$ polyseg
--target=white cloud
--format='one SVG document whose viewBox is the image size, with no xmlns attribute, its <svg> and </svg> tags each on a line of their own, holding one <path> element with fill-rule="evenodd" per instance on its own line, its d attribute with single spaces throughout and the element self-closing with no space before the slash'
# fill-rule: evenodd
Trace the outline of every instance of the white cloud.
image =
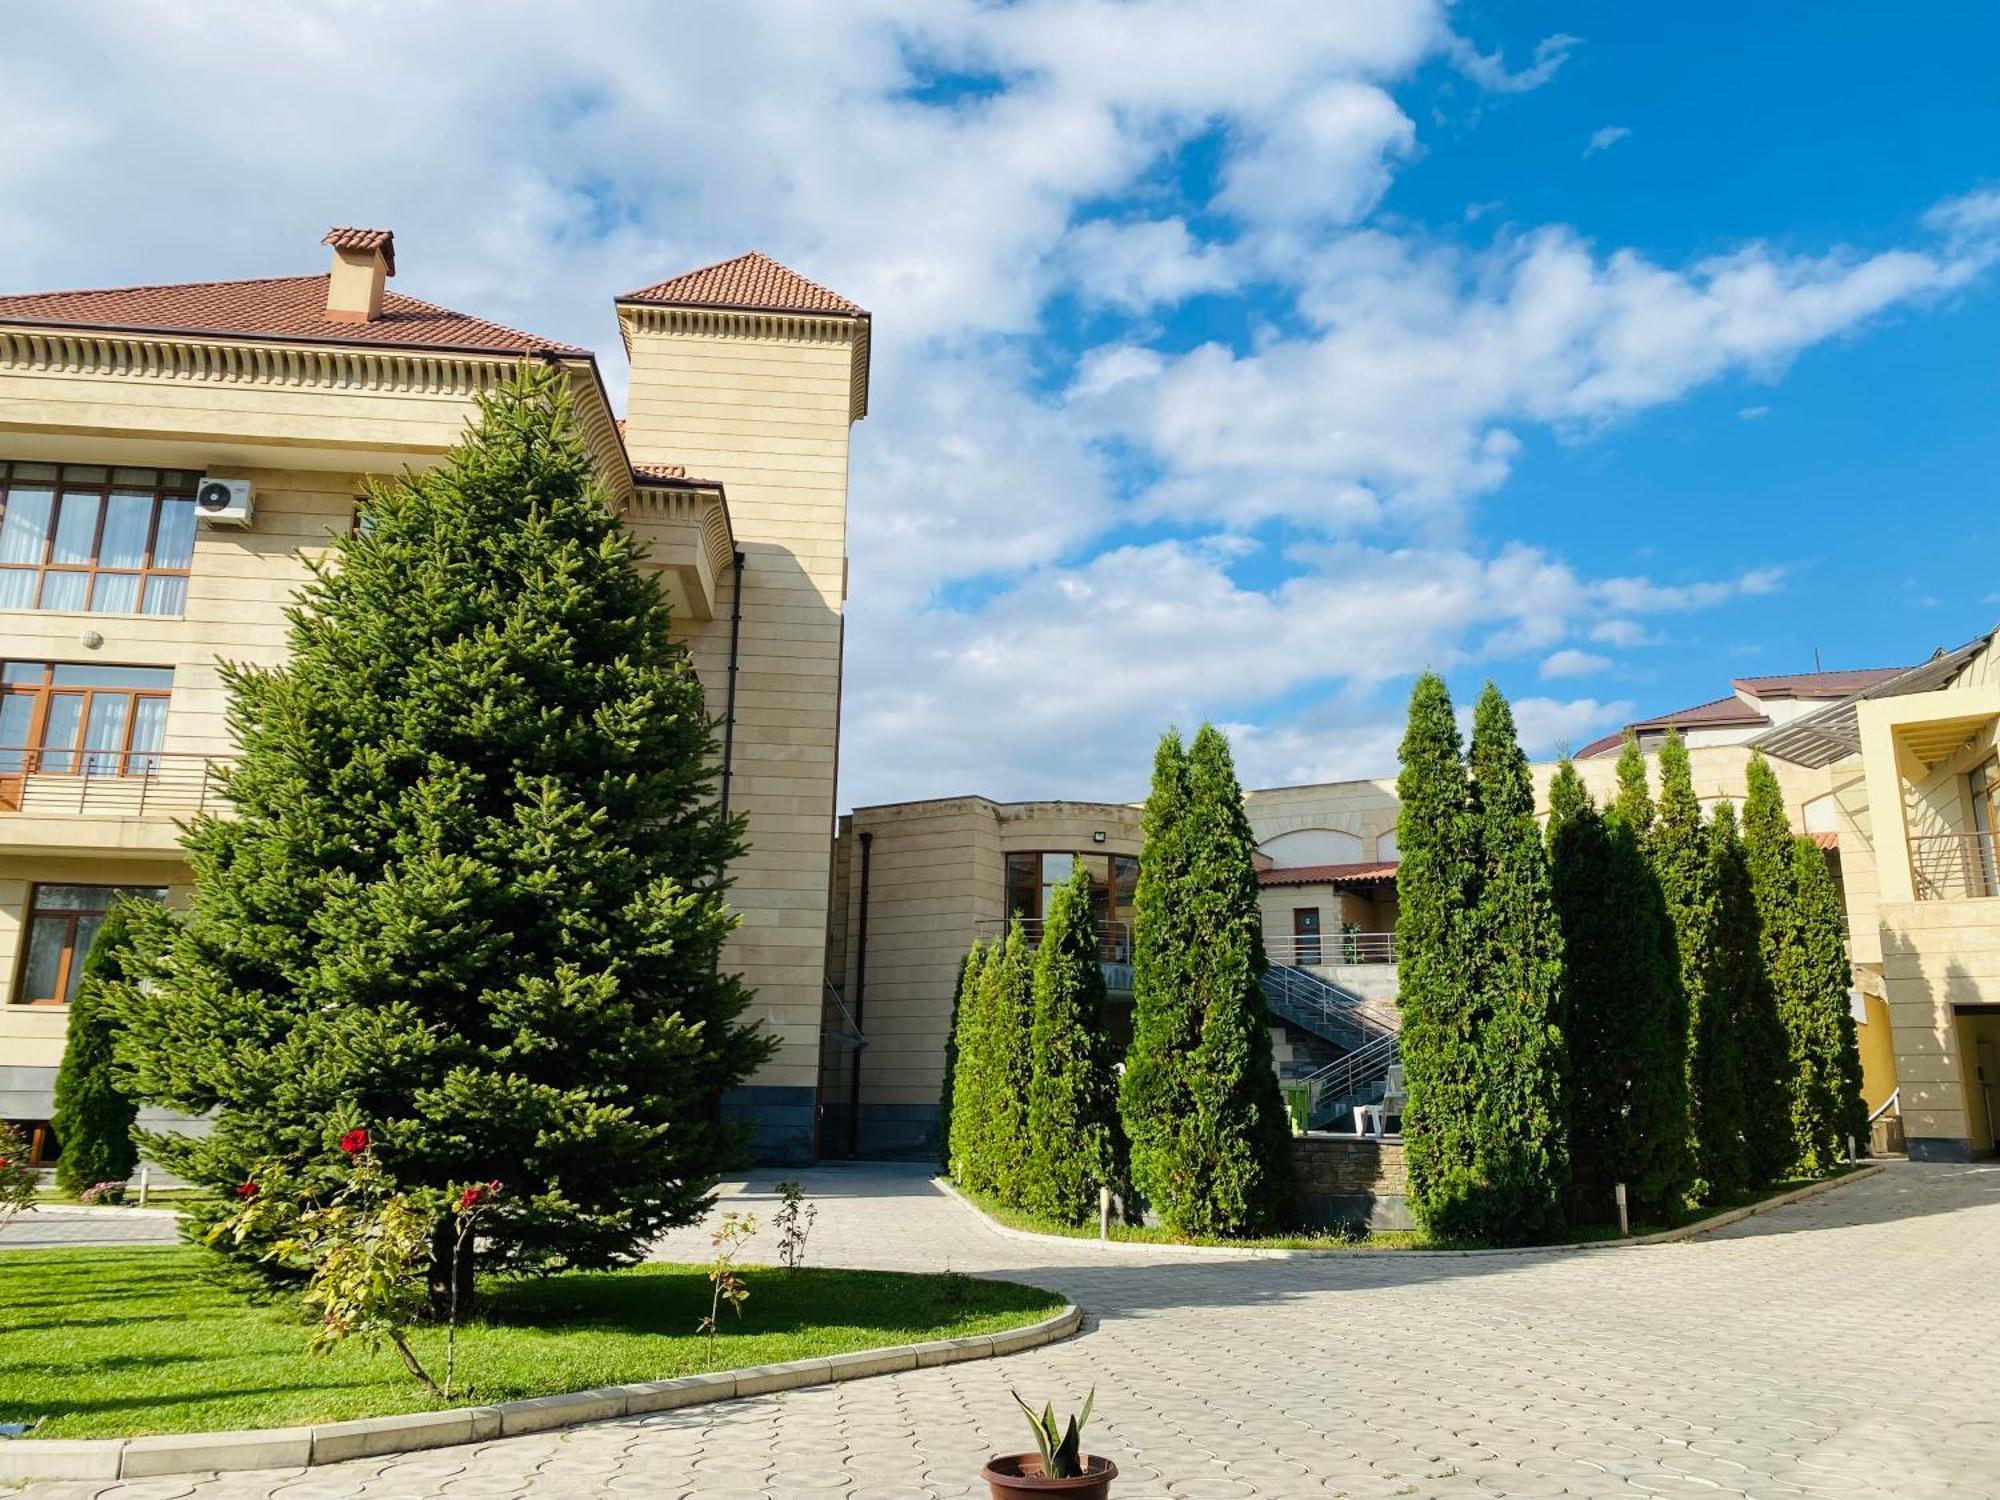
<svg viewBox="0 0 2000 1500">
<path fill-rule="evenodd" d="M 1613 664 L 1609 658 L 1573 648 L 1566 648 L 1551 654 L 1542 661 L 1538 671 L 1544 681 L 1593 675 L 1608 669 Z"/>
<path fill-rule="evenodd" d="M 1606 126 L 1598 129 L 1592 133 L 1583 154 L 1587 158 L 1607 150 L 1630 135 L 1632 131 L 1626 126 Z"/>
<path fill-rule="evenodd" d="M 1746 421 L 1757 421 L 1768 415 L 1772 409 L 1767 405 L 1754 405 L 1741 408 L 1738 413 L 1739 418 Z"/>
<path fill-rule="evenodd" d="M 10 86 L 0 106 L 0 287 L 20 289 L 318 271 L 329 222 L 383 223 L 398 231 L 400 290 L 605 350 L 606 377 L 622 389 L 611 295 L 755 245 L 874 310 L 874 411 L 854 435 L 844 796 L 882 798 L 986 788 L 1133 795 L 1152 730 L 1170 718 L 1230 717 L 1257 779 L 1386 768 L 1396 737 L 1398 679 L 1413 670 L 1552 660 L 1571 639 L 1622 649 L 1658 641 L 1654 620 L 1775 588 L 1769 571 L 1687 581 L 1685 553 L 1659 560 L 1662 579 L 1581 577 L 1559 556 L 1478 536 L 1467 504 L 1508 480 L 1531 428 L 1572 440 L 1728 374 L 1772 380 L 1801 349 L 1970 282 L 2000 243 L 2000 193 L 1970 194 L 1935 207 L 1919 242 L 1875 254 L 1782 252 L 1761 244 L 1681 267 L 1593 244 L 1563 225 L 1506 229 L 1489 249 L 1459 249 L 1370 214 L 1425 143 L 1398 94 L 1422 66 L 1441 59 L 1489 94 L 1548 86 L 1578 43 L 1551 36 L 1518 68 L 1453 32 L 1444 0 L 941 0 L 662 8 L 631 0 L 458 9 L 364 0 L 145 2 L 132 7 L 28 6 L 7 21 Z M 1291 301 L 1243 304 L 1244 337 L 1188 349 L 1159 338 L 1160 308 L 1253 285 Z M 1217 200 L 1192 202 L 1174 184 L 1177 151 L 1215 141 Z M 1051 301 L 1070 292 L 1089 305 L 1091 347 L 1043 343 Z M 1622 705 L 1534 699 L 1535 713 L 1569 724 L 1623 711 Z M 228 79 L 229 109 L 190 108 L 187 79 Z M 960 98 L 931 86 L 939 69 L 977 80 Z"/>
</svg>

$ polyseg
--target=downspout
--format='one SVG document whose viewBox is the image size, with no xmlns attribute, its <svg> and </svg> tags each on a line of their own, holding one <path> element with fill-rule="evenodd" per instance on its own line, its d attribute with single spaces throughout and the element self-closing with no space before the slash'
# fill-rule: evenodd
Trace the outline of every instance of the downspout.
<svg viewBox="0 0 2000 1500">
<path fill-rule="evenodd" d="M 730 640 L 727 669 L 726 700 L 720 788 L 720 812 L 726 823 L 730 812 L 733 752 L 742 614 L 742 589 L 745 555 L 741 549 L 733 551 L 733 577 Z"/>
<path fill-rule="evenodd" d="M 870 880 L 873 831 L 862 831 L 860 835 L 860 869 L 856 969 L 852 1022 L 858 1038 L 864 1031 Z M 862 1048 L 857 1044 L 852 1050 L 852 1063 L 850 1079 L 849 1157 L 858 1157 L 859 1133 L 860 1076 Z"/>
</svg>

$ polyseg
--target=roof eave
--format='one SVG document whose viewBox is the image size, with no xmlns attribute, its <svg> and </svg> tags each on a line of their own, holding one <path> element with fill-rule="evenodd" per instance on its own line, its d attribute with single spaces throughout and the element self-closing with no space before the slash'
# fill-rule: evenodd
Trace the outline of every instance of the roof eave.
<svg viewBox="0 0 2000 1500">
<path fill-rule="evenodd" d="M 349 337 L 264 333 L 227 329 L 77 322 L 0 316 L 0 328 L 98 334 L 109 337 L 137 337 L 182 340 L 220 340 L 277 347 L 301 345 L 316 348 L 345 348 L 390 353 L 432 354 L 506 361 L 528 358 L 552 358 L 560 360 L 596 360 L 591 350 L 549 343 L 517 349 L 404 341 L 379 341 Z"/>
</svg>

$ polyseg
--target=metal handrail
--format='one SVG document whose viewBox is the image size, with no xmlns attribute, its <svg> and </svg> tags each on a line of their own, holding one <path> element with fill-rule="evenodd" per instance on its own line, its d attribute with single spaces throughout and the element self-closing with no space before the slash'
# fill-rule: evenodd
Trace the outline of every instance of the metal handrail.
<svg viewBox="0 0 2000 1500">
<path fill-rule="evenodd" d="M 1900 1086 L 1897 1086 L 1878 1108 L 1868 1116 L 1867 1123 L 1870 1127 L 1885 1115 L 1890 1109 L 1895 1108 L 1900 1119 Z"/>
<path fill-rule="evenodd" d="M 1991 831 L 1914 834 L 1908 839 L 1915 898 L 1920 901 L 1980 898 L 2000 895 L 2000 836 Z"/>
<path fill-rule="evenodd" d="M 1133 946 L 1133 923 L 1121 920 L 1094 920 L 1092 926 L 1098 932 L 1101 962 L 1126 965 L 1132 962 Z M 983 933 L 991 932 L 995 937 L 1003 936 L 1017 920 L 1029 948 L 1039 947 L 1045 928 L 1045 918 L 985 918 L 975 925 Z"/>
<path fill-rule="evenodd" d="M 195 814 L 228 806 L 215 772 L 234 757 L 187 752 L 17 746 L 0 748 L 0 814 L 128 817 Z"/>
<path fill-rule="evenodd" d="M 1355 932 L 1318 935 L 1265 935 L 1266 954 L 1272 962 L 1304 967 L 1325 967 L 1346 965 L 1393 964 L 1397 962 L 1396 933 L 1392 932 Z"/>
<path fill-rule="evenodd" d="M 1338 1100 L 1353 1094 L 1379 1077 L 1386 1077 L 1389 1069 L 1398 1061 L 1400 1037 L 1395 1034 L 1379 1038 L 1323 1067 L 1299 1081 L 1308 1089 L 1308 1120 L 1317 1119 L 1323 1100 Z"/>
<path fill-rule="evenodd" d="M 1274 964 L 1266 969 L 1261 982 L 1270 1009 L 1343 1047 L 1357 1048 L 1400 1030 L 1400 1017 L 1393 1007 L 1380 1005 L 1343 989 L 1307 970 Z"/>
<path fill-rule="evenodd" d="M 823 1032 L 830 1030 L 832 1035 L 856 1050 L 865 1050 L 869 1044 L 865 1035 L 860 1029 L 852 1010 L 848 1007 L 840 990 L 829 977 L 823 980 L 825 994 L 830 997 L 839 1011 L 844 1024 L 836 1029 L 823 1028 Z"/>
</svg>

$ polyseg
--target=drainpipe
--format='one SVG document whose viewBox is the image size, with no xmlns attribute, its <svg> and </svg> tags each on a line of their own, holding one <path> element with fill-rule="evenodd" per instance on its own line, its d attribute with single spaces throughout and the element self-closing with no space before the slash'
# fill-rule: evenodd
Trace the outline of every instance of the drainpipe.
<svg viewBox="0 0 2000 1500">
<path fill-rule="evenodd" d="M 853 1000 L 853 1026 L 858 1035 L 864 1030 L 870 880 L 873 831 L 862 831 L 860 835 L 860 868 L 855 990 Z M 849 1156 L 858 1158 L 861 1050 L 858 1044 L 852 1050 L 850 1085 Z"/>
<path fill-rule="evenodd" d="M 738 548 L 733 554 L 733 578 L 730 640 L 727 671 L 726 701 L 720 787 L 720 812 L 726 822 L 730 812 L 734 730 L 735 726 L 742 602 L 745 553 Z"/>
</svg>

